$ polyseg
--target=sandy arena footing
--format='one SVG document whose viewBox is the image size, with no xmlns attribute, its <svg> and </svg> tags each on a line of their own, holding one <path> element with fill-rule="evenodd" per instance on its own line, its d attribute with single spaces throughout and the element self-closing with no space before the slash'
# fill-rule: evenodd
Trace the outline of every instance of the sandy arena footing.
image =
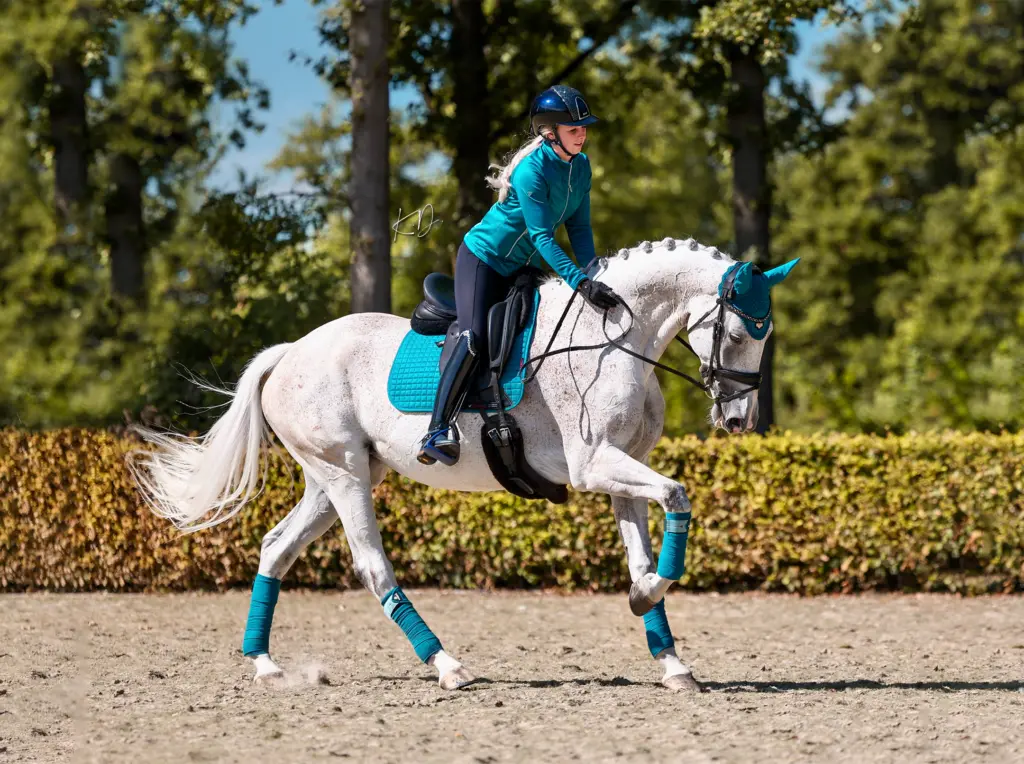
<svg viewBox="0 0 1024 764">
<path fill-rule="evenodd" d="M 283 591 L 271 641 L 274 658 L 293 674 L 284 687 L 253 686 L 251 665 L 239 652 L 249 593 L 162 595 L 0 595 L 0 762 L 211 762 L 416 761 L 473 762 L 546 761 L 829 762 L 1024 762 L 1024 597 L 878 596 L 810 598 L 756 595 L 669 595 L 668 612 L 680 655 L 709 690 L 701 694 L 673 694 L 660 686 L 657 666 L 646 650 L 641 620 L 629 614 L 626 595 L 411 591 L 410 596 L 449 651 L 485 680 L 459 692 L 443 692 L 374 599 L 365 592 L 313 593 Z M 320 671 L 329 684 L 309 681 Z"/>
</svg>

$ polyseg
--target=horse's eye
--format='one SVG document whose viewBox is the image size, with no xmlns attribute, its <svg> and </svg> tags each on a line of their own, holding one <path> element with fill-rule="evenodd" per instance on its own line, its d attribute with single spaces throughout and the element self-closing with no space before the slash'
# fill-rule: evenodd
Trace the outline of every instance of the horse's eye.
<svg viewBox="0 0 1024 764">
<path fill-rule="evenodd" d="M 742 342 L 743 338 L 742 335 L 734 332 L 729 332 L 729 339 L 733 342 L 737 343 Z"/>
</svg>

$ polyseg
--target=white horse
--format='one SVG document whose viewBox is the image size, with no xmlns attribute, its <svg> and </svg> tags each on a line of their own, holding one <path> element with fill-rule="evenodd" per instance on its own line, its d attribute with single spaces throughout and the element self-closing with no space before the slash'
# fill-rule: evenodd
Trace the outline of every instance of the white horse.
<svg viewBox="0 0 1024 764">
<path fill-rule="evenodd" d="M 415 458 L 429 415 L 403 413 L 390 406 L 386 390 L 391 363 L 411 323 L 392 314 L 348 314 L 322 326 L 296 342 L 269 347 L 251 360 L 232 393 L 232 404 L 208 433 L 198 439 L 146 430 L 141 433 L 157 448 L 135 452 L 128 460 L 148 506 L 186 532 L 206 528 L 232 518 L 261 488 L 262 448 L 268 425 L 303 469 L 306 488 L 301 501 L 264 537 L 243 650 L 254 661 L 257 681 L 283 676 L 269 653 L 269 631 L 281 580 L 303 549 L 341 518 L 358 578 L 409 637 L 419 657 L 437 670 L 441 687 L 454 690 L 476 679 L 456 658 L 447 653 L 402 592 L 384 550 L 373 509 L 372 491 L 391 469 L 432 487 L 465 491 L 500 491 L 477 438 L 463 437 L 462 457 L 455 466 L 423 465 Z M 748 315 L 741 306 L 767 301 L 769 288 L 786 277 L 793 262 L 765 274 L 695 241 L 667 239 L 654 245 L 647 242 L 592 264 L 590 273 L 610 285 L 632 310 L 632 316 L 619 305 L 605 317 L 582 300 L 574 300 L 555 346 L 598 344 L 625 332 L 618 346 L 549 356 L 514 412 L 524 435 L 528 463 L 551 482 L 610 495 L 633 583 L 629 604 L 644 617 L 650 650 L 663 669 L 662 683 L 673 690 L 700 689 L 687 666 L 678 659 L 664 613 L 663 596 L 673 581 L 682 575 L 690 506 L 684 486 L 651 470 L 645 462 L 663 430 L 664 400 L 652 366 L 637 355 L 656 361 L 680 331 L 687 331 L 712 403 L 711 423 L 734 433 L 754 428 L 757 419 L 756 374 L 771 321 L 769 315 Z M 545 345 L 574 292 L 561 281 L 552 278 L 541 285 L 534 348 Z M 655 501 L 666 511 L 666 541 L 656 569 L 648 528 L 648 501 Z M 464 433 L 479 433 L 478 414 L 463 413 Z"/>
</svg>

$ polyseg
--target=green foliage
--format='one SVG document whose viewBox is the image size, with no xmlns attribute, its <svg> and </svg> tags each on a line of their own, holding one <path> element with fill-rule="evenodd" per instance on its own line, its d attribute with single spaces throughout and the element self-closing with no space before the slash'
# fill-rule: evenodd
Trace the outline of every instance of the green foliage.
<svg viewBox="0 0 1024 764">
<path fill-rule="evenodd" d="M 685 484 L 695 509 L 683 587 L 697 591 L 753 588 L 809 594 L 873 590 L 984 592 L 1021 590 L 1024 578 L 1024 435 L 946 433 L 896 437 L 821 435 L 664 440 L 652 456 L 651 467 Z M 247 587 L 257 570 L 262 537 L 299 501 L 303 488 L 301 472 L 290 459 L 275 455 L 269 460 L 267 489 L 232 521 L 186 537 L 143 507 L 125 468 L 125 451 L 139 445 L 110 432 L 75 429 L 32 434 L 7 428 L 0 435 L 0 590 L 146 590 Z M 473 588 L 537 586 L 617 592 L 629 587 L 629 574 L 607 496 L 575 493 L 567 505 L 526 502 L 506 494 L 461 494 L 432 489 L 392 474 L 375 492 L 376 510 L 386 549 L 402 584 Z M 343 536 L 337 528 L 309 546 L 286 577 L 289 586 L 358 587 Z M 652 536 L 660 540 L 661 511 L 655 505 L 650 512 Z"/>
<path fill-rule="evenodd" d="M 1021 2 L 980 5 L 962 0 L 930 0 L 871 31 L 864 28 L 842 39 L 830 52 L 824 69 L 836 78 L 830 99 L 853 109 L 841 139 L 819 156 L 789 158 L 780 169 L 776 247 L 785 257 L 802 256 L 801 275 L 778 294 L 780 375 L 790 411 L 784 420 L 798 426 L 877 430 L 934 427 L 1020 427 L 1023 421 L 1019 395 L 1024 373 L 1024 205 L 1020 181 L 1024 160 L 1024 95 Z"/>
<path fill-rule="evenodd" d="M 864 2 L 716 0 L 692 4 L 641 0 L 610 42 L 566 78 L 586 92 L 600 118 L 585 148 L 594 166 L 593 216 L 596 248 L 602 254 L 649 239 L 690 236 L 729 250 L 734 237 L 728 187 L 731 161 L 724 120 L 730 46 L 755 47 L 772 83 L 767 98 L 773 193 L 773 261 L 802 256 L 800 270 L 776 295 L 778 421 L 791 428 L 882 431 L 933 428 L 1020 428 L 1024 416 L 1018 393 L 1024 376 L 1024 241 L 1021 1 L 922 0 L 910 5 Z M 253 129 L 267 94 L 230 60 L 226 29 L 255 10 L 243 0 L 108 0 L 96 3 L 48 0 L 4 5 L 0 30 L 0 422 L 35 428 L 74 424 L 102 425 L 141 415 L 185 428 L 205 429 L 218 412 L 202 409 L 216 401 L 190 383 L 183 369 L 229 387 L 252 355 L 266 345 L 293 340 L 348 310 L 348 125 L 345 107 L 345 2 L 326 8 L 322 29 L 335 49 L 319 68 L 339 89 L 332 107 L 307 117 L 273 166 L 294 173 L 300 193 L 277 196 L 246 179 L 230 194 L 210 193 L 203 185 L 225 144 Z M 393 310 L 409 316 L 427 272 L 450 269 L 465 227 L 457 221 L 460 188 L 452 168 L 461 133 L 451 99 L 457 57 L 449 45 L 450 2 L 393 2 L 392 80 L 417 87 L 423 99 L 391 119 L 391 220 L 407 216 L 393 242 Z M 525 139 L 522 115 L 532 94 L 581 52 L 623 4 L 567 1 L 554 3 L 484 2 L 492 161 L 501 161 Z M 65 224 L 55 210 L 55 158 L 50 117 L 57 61 L 74 50 L 87 75 L 89 189 L 85 205 Z M 114 156 L 137 159 L 145 182 L 145 293 L 139 301 L 122 300 L 110 287 L 111 249 L 105 230 Z M 831 122 L 811 104 L 808 90 L 786 76 L 795 18 L 855 16 L 875 6 L 884 12 L 847 29 L 825 58 Z M 679 379 L 663 377 L 669 435 L 707 432 L 706 400 Z M 217 136 L 209 116 L 214 105 L 236 111 L 234 133 Z M 695 361 L 674 347 L 664 361 L 691 370 Z"/>
<path fill-rule="evenodd" d="M 52 0 L 4 6 L 0 35 L 0 111 L 0 210 L 0 340 L 6 349 L 0 364 L 0 418 L 30 426 L 107 422 L 146 403 L 171 406 L 179 390 L 164 399 L 150 397 L 153 365 L 168 351 L 168 338 L 202 310 L 198 303 L 209 302 L 217 285 L 196 277 L 196 271 L 216 272 L 218 255 L 203 250 L 210 240 L 195 217 L 198 191 L 223 142 L 213 131 L 208 111 L 215 101 L 238 109 L 238 127 L 255 127 L 251 111 L 266 105 L 266 93 L 232 63 L 224 32 L 229 24 L 252 13 L 253 7 L 239 0 L 162 2 L 115 0 L 93 3 Z M 111 287 L 111 242 L 106 217 L 124 190 L 115 187 L 113 167 L 118 161 L 138 169 L 143 198 L 145 293 L 139 301 L 122 299 Z M 85 159 L 88 174 L 74 209 L 59 215 L 54 202 L 58 146 L 53 115 L 55 106 L 76 95 L 56 77 L 60 68 L 81 71 L 77 95 L 83 99 L 85 127 L 63 151 Z M 197 358 L 179 357 L 189 365 Z M 240 144 L 241 132 L 230 137 Z"/>
</svg>

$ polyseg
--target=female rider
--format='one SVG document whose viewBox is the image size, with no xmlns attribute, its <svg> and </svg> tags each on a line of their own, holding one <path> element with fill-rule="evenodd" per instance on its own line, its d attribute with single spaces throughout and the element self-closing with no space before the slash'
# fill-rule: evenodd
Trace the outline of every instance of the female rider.
<svg viewBox="0 0 1024 764">
<path fill-rule="evenodd" d="M 585 277 L 583 270 L 595 257 L 590 211 L 591 170 L 587 156 L 580 151 L 586 139 L 587 126 L 597 121 L 579 90 L 558 84 L 535 97 L 530 112 L 532 137 L 487 184 L 499 191 L 499 198 L 479 223 L 468 232 L 458 251 L 455 270 L 455 292 L 459 333 L 456 345 L 442 373 L 427 434 L 422 441 L 417 459 L 426 465 L 440 461 L 449 466 L 459 461 L 459 439 L 454 425 L 485 341 L 488 309 L 506 295 L 517 274 L 538 252 L 562 279 L 598 309 L 613 308 L 619 299 L 608 286 Z M 554 230 L 563 222 L 579 266 L 555 242 Z"/>
</svg>

